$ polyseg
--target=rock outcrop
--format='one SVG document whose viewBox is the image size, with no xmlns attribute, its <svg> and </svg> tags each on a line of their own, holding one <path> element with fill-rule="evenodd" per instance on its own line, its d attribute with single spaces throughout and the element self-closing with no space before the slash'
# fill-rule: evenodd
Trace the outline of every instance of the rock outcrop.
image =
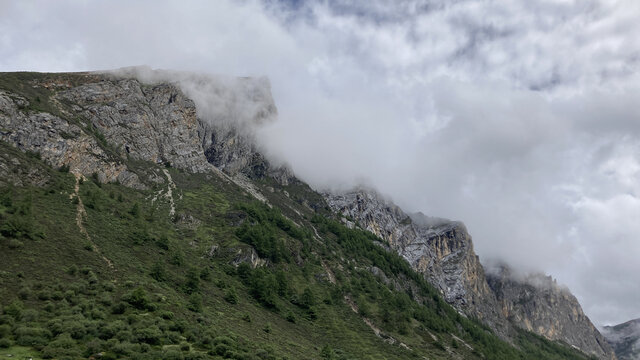
<svg viewBox="0 0 640 360">
<path fill-rule="evenodd" d="M 614 326 L 605 326 L 602 331 L 602 334 L 613 348 L 619 360 L 636 360 L 640 359 L 640 319 L 636 319 Z"/>
<path fill-rule="evenodd" d="M 96 172 L 104 181 L 118 181 L 129 186 L 142 186 L 137 175 L 127 170 L 127 167 L 102 148 L 93 136 L 89 135 L 84 128 L 89 124 L 75 123 L 51 114 L 42 112 L 24 111 L 23 107 L 28 106 L 28 101 L 17 94 L 12 94 L 2 91 L 0 97 L 0 139 L 15 146 L 21 150 L 38 153 L 40 157 L 54 167 L 69 166 L 73 171 L 89 175 Z"/>
<path fill-rule="evenodd" d="M 141 188 L 149 186 L 129 165 L 128 159 L 159 162 L 193 172 L 209 171 L 214 168 L 206 161 L 198 132 L 199 125 L 193 101 L 185 97 L 181 90 L 174 85 L 165 84 L 153 85 L 144 85 L 133 79 L 118 79 L 106 76 L 76 74 L 84 81 L 82 85 L 53 92 L 49 101 L 57 105 L 57 114 L 28 110 L 28 101 L 19 95 L 0 91 L 0 139 L 22 150 L 35 152 L 54 167 L 68 166 L 71 171 L 89 176 L 95 173 L 102 182 L 117 181 L 127 186 Z M 164 177 L 157 175 L 146 178 L 153 182 L 162 182 Z"/>
<path fill-rule="evenodd" d="M 354 221 L 363 228 L 377 235 L 388 243 L 391 249 L 396 251 L 409 262 L 414 269 L 424 274 L 430 283 L 439 289 L 446 301 L 464 313 L 479 319 L 505 338 L 509 330 L 509 325 L 498 309 L 498 303 L 485 278 L 483 267 L 473 249 L 473 243 L 463 223 L 427 217 L 422 214 L 409 215 L 371 190 L 361 190 L 338 195 L 326 193 L 325 198 L 331 209 Z"/>
<path fill-rule="evenodd" d="M 166 163 L 172 166 L 193 172 L 202 172 L 210 170 L 199 140 L 198 129 L 199 125 L 194 102 L 185 96 L 177 86 L 169 84 L 145 85 L 134 79 L 111 79 L 107 77 L 103 81 L 88 83 L 59 93 L 55 96 L 62 101 L 70 102 L 75 115 L 87 120 L 121 156 L 141 160 Z"/>
<path fill-rule="evenodd" d="M 575 347 L 585 353 L 594 355 L 600 359 L 614 359 L 613 351 L 607 342 L 583 312 L 578 300 L 564 287 L 559 285 L 549 276 L 538 274 L 516 275 L 507 266 L 500 266 L 486 274 L 490 286 L 496 294 L 503 315 L 507 318 L 516 326 L 541 335 L 549 339 L 562 341 Z"/>
</svg>

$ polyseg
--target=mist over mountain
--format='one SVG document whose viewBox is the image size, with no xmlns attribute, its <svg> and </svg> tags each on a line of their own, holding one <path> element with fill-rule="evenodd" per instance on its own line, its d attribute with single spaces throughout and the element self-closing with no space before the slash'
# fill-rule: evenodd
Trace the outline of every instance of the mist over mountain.
<svg viewBox="0 0 640 360">
<path fill-rule="evenodd" d="M 602 332 L 603 335 L 615 350 L 618 359 L 623 360 L 634 360 L 640 358 L 640 319 L 635 319 L 613 326 L 607 326 L 603 327 Z"/>
<path fill-rule="evenodd" d="M 482 261 L 497 258 L 525 270 L 543 270 L 570 287 L 596 324 L 620 323 L 637 316 L 640 289 L 637 285 L 639 242 L 640 113 L 636 104 L 640 94 L 638 70 L 640 5 L 635 1 L 538 3 L 519 1 L 503 6 L 474 0 L 452 3 L 442 1 L 370 2 L 365 6 L 349 2 L 199 1 L 187 8 L 183 4 L 151 1 L 135 3 L 0 2 L 0 70 L 72 71 L 116 68 L 138 64 L 212 74 L 268 76 L 278 110 L 278 120 L 247 128 L 269 160 L 290 165 L 295 174 L 318 189 L 345 190 L 358 185 L 372 186 L 408 211 L 464 221 Z M 261 90 L 242 88 L 242 81 L 227 94 L 201 87 L 197 80 L 184 80 L 186 92 L 203 112 L 218 99 L 239 99 L 228 103 L 245 120 L 261 109 L 247 108 L 238 94 L 261 96 Z"/>
</svg>

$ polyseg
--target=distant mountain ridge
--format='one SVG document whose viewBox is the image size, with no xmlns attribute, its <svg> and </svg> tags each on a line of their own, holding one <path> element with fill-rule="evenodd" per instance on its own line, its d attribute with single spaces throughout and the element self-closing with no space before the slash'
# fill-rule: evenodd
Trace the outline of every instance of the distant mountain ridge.
<svg viewBox="0 0 640 360">
<path fill-rule="evenodd" d="M 636 360 L 640 359 L 640 317 L 615 326 L 604 326 L 602 332 L 603 335 L 614 349 L 619 360 Z"/>
</svg>

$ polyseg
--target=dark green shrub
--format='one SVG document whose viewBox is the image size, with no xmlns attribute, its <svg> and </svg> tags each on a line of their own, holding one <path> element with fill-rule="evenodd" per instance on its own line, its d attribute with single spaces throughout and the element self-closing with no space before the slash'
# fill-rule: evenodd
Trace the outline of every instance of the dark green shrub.
<svg viewBox="0 0 640 360">
<path fill-rule="evenodd" d="M 114 304 L 111 308 L 111 313 L 115 315 L 120 315 L 125 313 L 127 305 L 123 302 L 118 302 L 120 303 Z"/>
<path fill-rule="evenodd" d="M 11 332 L 11 326 L 7 324 L 4 324 L 0 325 L 0 338 L 6 338 L 10 336 Z"/>
<path fill-rule="evenodd" d="M 67 269 L 67 273 L 71 275 L 76 275 L 78 271 L 78 267 L 76 265 L 72 265 Z"/>
<path fill-rule="evenodd" d="M 206 360 L 210 358 L 204 353 L 192 351 L 185 354 L 185 360 Z"/>
<path fill-rule="evenodd" d="M 16 239 L 10 239 L 8 243 L 8 247 L 11 249 L 18 249 L 23 247 L 24 243 Z"/>
<path fill-rule="evenodd" d="M 134 307 L 141 310 L 146 308 L 150 302 L 144 289 L 139 287 L 134 290 L 123 297 L 124 302 L 125 301 Z"/>
<path fill-rule="evenodd" d="M 88 358 L 92 356 L 102 352 L 105 348 L 105 346 L 104 341 L 97 339 L 92 339 L 85 344 L 84 356 Z"/>
<path fill-rule="evenodd" d="M 155 244 L 160 248 L 164 250 L 169 250 L 170 242 L 167 236 L 165 235 L 159 237 L 155 240 Z"/>
<path fill-rule="evenodd" d="M 123 342 L 129 342 L 137 340 L 134 337 L 133 333 L 128 328 L 126 329 L 121 331 L 116 334 L 115 337 L 118 341 Z"/>
<path fill-rule="evenodd" d="M 50 291 L 45 289 L 46 290 L 42 290 L 37 293 L 37 298 L 40 300 L 45 301 L 51 299 L 52 295 Z"/>
<path fill-rule="evenodd" d="M 296 321 L 295 314 L 294 316 L 293 312 L 289 311 L 286 315 L 286 320 L 292 323 L 295 323 Z"/>
<path fill-rule="evenodd" d="M 0 348 L 8 348 L 12 346 L 13 344 L 11 340 L 5 338 L 1 338 L 3 339 L 0 339 Z"/>
<path fill-rule="evenodd" d="M 327 360 L 332 360 L 336 358 L 335 354 L 333 350 L 330 345 L 325 345 L 322 349 L 320 355 L 321 358 Z"/>
<path fill-rule="evenodd" d="M 70 334 L 71 337 L 76 340 L 81 339 L 87 334 L 86 325 L 88 324 L 84 321 L 80 320 L 71 320 L 65 322 L 63 326 L 63 332 Z"/>
<path fill-rule="evenodd" d="M 172 255 L 169 261 L 172 264 L 178 266 L 180 266 L 184 264 L 184 255 L 182 251 L 178 249 Z"/>
<path fill-rule="evenodd" d="M 196 293 L 194 293 L 189 297 L 189 301 L 187 305 L 188 309 L 194 312 L 198 312 L 202 311 L 202 296 Z"/>
<path fill-rule="evenodd" d="M 199 282 L 200 280 L 198 271 L 195 267 L 191 267 L 187 270 L 185 283 L 184 286 L 184 291 L 188 294 L 190 294 L 199 291 L 200 287 Z"/>
<path fill-rule="evenodd" d="M 277 308 L 277 281 L 275 276 L 267 270 L 263 268 L 259 268 L 251 271 L 251 278 L 247 280 L 252 296 L 261 303 L 267 307 L 272 308 Z"/>
<path fill-rule="evenodd" d="M 24 322 L 34 322 L 38 320 L 39 314 L 37 310 L 33 309 L 27 309 L 22 312 L 22 315 L 21 320 Z"/>
<path fill-rule="evenodd" d="M 112 296 L 108 293 L 104 292 L 98 298 L 98 304 L 99 304 L 106 307 L 111 306 L 113 302 Z"/>
<path fill-rule="evenodd" d="M 137 202 L 130 208 L 129 213 L 131 215 L 135 218 L 139 218 L 140 214 L 140 206 Z"/>
<path fill-rule="evenodd" d="M 14 319 L 18 320 L 20 319 L 22 314 L 23 308 L 24 307 L 21 301 L 16 300 L 4 307 L 3 312 L 4 314 L 12 316 Z"/>
<path fill-rule="evenodd" d="M 135 339 L 139 342 L 143 342 L 152 345 L 156 345 L 160 344 L 160 341 L 162 337 L 162 331 L 156 326 L 152 326 L 148 327 L 140 328 L 134 330 L 134 335 Z"/>
<path fill-rule="evenodd" d="M 51 333 L 46 329 L 35 327 L 18 326 L 14 331 L 14 335 L 16 339 L 16 344 L 24 346 L 32 346 L 38 348 L 43 347 L 48 344 Z"/>
<path fill-rule="evenodd" d="M 162 360 L 184 360 L 184 356 L 181 351 L 180 351 L 176 349 L 167 349 L 163 351 L 162 356 Z"/>
<path fill-rule="evenodd" d="M 310 288 L 306 287 L 299 299 L 299 305 L 303 308 L 307 309 L 315 305 L 316 304 L 316 300 L 315 296 Z"/>
<path fill-rule="evenodd" d="M 263 331 L 266 333 L 270 333 L 272 332 L 272 328 L 271 323 L 267 322 L 263 328 Z"/>
<path fill-rule="evenodd" d="M 31 289 L 30 288 L 25 286 L 26 287 L 22 287 L 18 292 L 18 297 L 22 300 L 27 300 L 31 297 L 32 293 Z"/>
<path fill-rule="evenodd" d="M 138 344 L 133 344 L 129 342 L 117 342 L 119 343 L 115 343 L 112 347 L 109 343 L 107 343 L 107 347 L 111 349 L 114 353 L 124 355 L 130 355 L 134 353 L 139 353 L 142 347 Z"/>
<path fill-rule="evenodd" d="M 307 318 L 311 320 L 315 320 L 318 318 L 317 311 L 316 307 L 312 307 L 314 306 L 310 307 L 306 310 Z"/>
<path fill-rule="evenodd" d="M 11 326 L 15 324 L 15 320 L 12 316 L 8 315 L 0 315 L 0 325 L 7 325 Z"/>
<path fill-rule="evenodd" d="M 211 280 L 211 271 L 207 266 L 200 271 L 200 279 L 207 281 Z"/>
<path fill-rule="evenodd" d="M 163 319 L 168 320 L 172 320 L 174 317 L 174 313 L 170 311 L 161 311 L 159 314 L 159 316 Z"/>
<path fill-rule="evenodd" d="M 64 297 L 63 293 L 61 291 L 57 290 L 51 293 L 51 299 L 57 301 L 59 301 L 63 299 Z"/>
<path fill-rule="evenodd" d="M 230 287 L 226 292 L 224 298 L 226 301 L 232 304 L 237 304 L 238 302 L 238 296 L 235 287 Z"/>
</svg>

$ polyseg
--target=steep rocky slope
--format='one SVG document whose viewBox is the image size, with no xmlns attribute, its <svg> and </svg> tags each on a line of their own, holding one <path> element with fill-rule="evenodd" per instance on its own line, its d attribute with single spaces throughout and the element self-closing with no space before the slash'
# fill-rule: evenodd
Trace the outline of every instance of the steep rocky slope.
<svg viewBox="0 0 640 360">
<path fill-rule="evenodd" d="M 395 250 L 410 263 L 412 267 L 426 276 L 432 284 L 440 290 L 447 302 L 469 315 L 479 318 L 496 331 L 506 337 L 510 326 L 497 310 L 498 306 L 494 295 L 486 281 L 483 268 L 474 252 L 471 239 L 464 225 L 459 222 L 428 218 L 422 214 L 409 215 L 371 190 L 362 190 L 339 195 L 326 193 L 325 197 L 332 210 L 351 219 L 367 230 L 386 240 L 391 249 Z"/>
<path fill-rule="evenodd" d="M 559 285 L 549 276 L 539 274 L 515 275 L 507 266 L 501 266 L 487 273 L 488 283 L 496 295 L 503 315 L 515 325 L 553 340 L 560 340 L 578 348 L 586 353 L 592 354 L 602 359 L 613 358 L 613 351 L 607 342 L 583 312 L 578 300 L 570 293 L 568 289 Z"/>
<path fill-rule="evenodd" d="M 614 349 L 619 360 L 636 360 L 640 359 L 640 319 L 635 319 L 618 325 L 612 326 L 605 326 L 602 331 L 603 335 Z"/>
<path fill-rule="evenodd" d="M 614 357 L 612 350 L 584 313 L 575 297 L 567 290 L 559 287 L 546 277 L 538 275 L 530 275 L 527 282 L 519 282 L 511 278 L 506 270 L 499 275 L 487 274 L 474 251 L 470 235 L 462 223 L 436 218 L 431 218 L 419 213 L 410 215 L 371 190 L 361 190 L 338 195 L 326 193 L 325 197 L 332 210 L 346 217 L 344 221 L 350 226 L 358 225 L 386 240 L 390 248 L 396 251 L 411 264 L 414 269 L 424 274 L 435 287 L 439 289 L 448 302 L 466 314 L 480 319 L 504 338 L 512 336 L 511 326 L 531 331 L 552 340 L 563 341 L 601 359 L 610 359 Z M 533 283 L 540 284 L 544 288 L 531 287 Z"/>
<path fill-rule="evenodd" d="M 462 223 L 430 218 L 420 214 L 409 215 L 371 191 L 360 191 L 339 195 L 325 194 L 324 200 L 308 189 L 299 197 L 293 192 L 305 187 L 288 169 L 271 165 L 256 146 L 250 130 L 253 124 L 271 120 L 278 114 L 265 79 L 238 79 L 233 83 L 214 84 L 213 98 L 207 96 L 210 82 L 185 84 L 184 78 L 174 83 L 163 81 L 140 81 L 127 76 L 87 73 L 43 76 L 25 74 L 0 77 L 0 104 L 0 140 L 36 157 L 55 168 L 65 169 L 101 183 L 111 182 L 142 191 L 165 189 L 148 195 L 152 203 L 159 197 L 168 199 L 172 218 L 181 200 L 173 196 L 176 186 L 167 168 L 174 168 L 193 174 L 212 175 L 224 182 L 234 183 L 260 200 L 283 203 L 284 211 L 301 223 L 311 216 L 302 213 L 326 206 L 344 217 L 347 226 L 367 229 L 386 241 L 385 247 L 396 251 L 441 292 L 445 300 L 467 315 L 480 319 L 504 339 L 515 342 L 516 332 L 511 328 L 486 280 L 483 268 L 474 252 L 471 238 Z M 23 166 L 25 159 L 5 153 L 0 155 L 0 181 L 9 183 L 41 186 L 52 180 L 47 171 L 38 171 L 37 165 Z M 199 221 L 177 211 L 176 225 L 196 228 Z M 236 256 L 233 263 L 249 254 L 253 265 L 267 263 L 262 259 L 256 260 L 257 253 L 251 249 Z M 378 267 L 368 265 L 368 269 L 379 276 L 383 274 Z M 252 180 L 275 180 L 271 187 Z M 211 245 L 207 257 L 216 252 L 215 245 Z M 322 238 L 311 224 L 317 241 Z M 555 312 L 545 312 L 544 316 L 555 316 Z"/>
</svg>

